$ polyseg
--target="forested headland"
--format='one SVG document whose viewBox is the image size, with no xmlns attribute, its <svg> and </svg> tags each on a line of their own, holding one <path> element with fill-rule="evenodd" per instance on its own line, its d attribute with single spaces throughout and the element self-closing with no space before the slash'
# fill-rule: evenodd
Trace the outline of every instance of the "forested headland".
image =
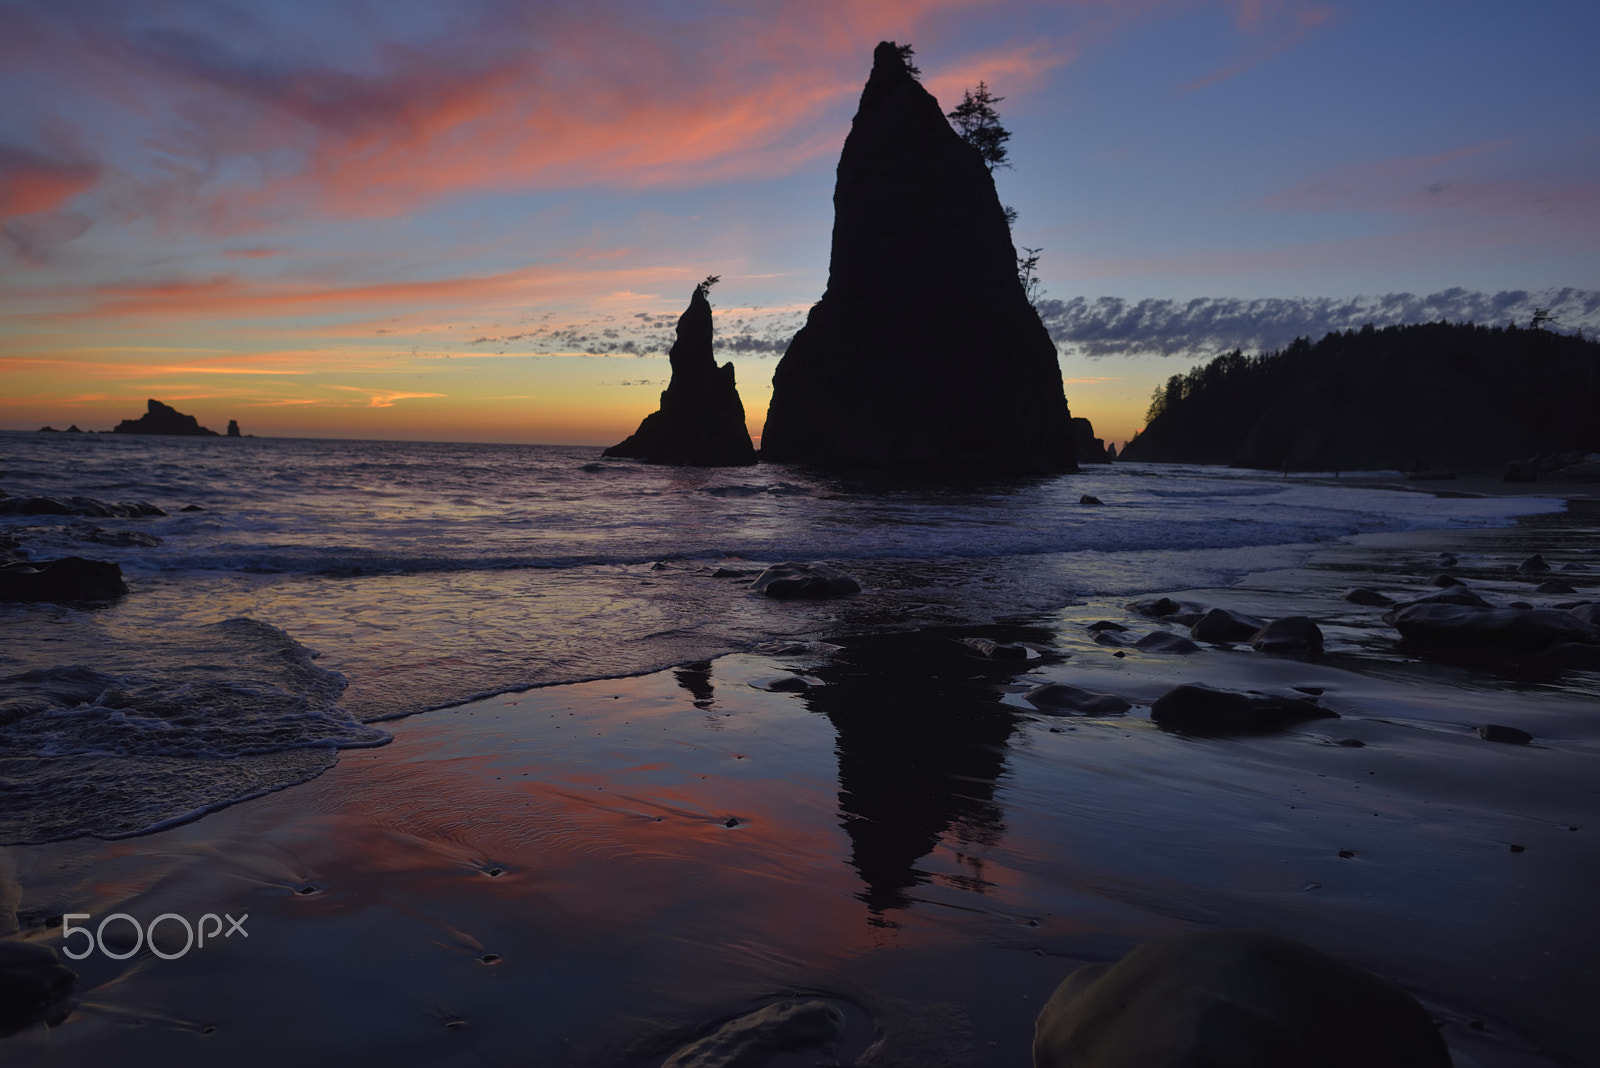
<svg viewBox="0 0 1600 1068">
<path fill-rule="evenodd" d="M 1289 470 L 1438 469 L 1485 472 L 1507 462 L 1540 455 L 1600 449 L 1600 343 L 1543 329 L 1437 322 L 1330 333 L 1316 343 L 1301 337 L 1282 350 L 1250 356 L 1237 349 L 1169 380 L 1154 393 L 1145 428 L 1125 447 L 1124 460 L 1209 463 Z"/>
</svg>

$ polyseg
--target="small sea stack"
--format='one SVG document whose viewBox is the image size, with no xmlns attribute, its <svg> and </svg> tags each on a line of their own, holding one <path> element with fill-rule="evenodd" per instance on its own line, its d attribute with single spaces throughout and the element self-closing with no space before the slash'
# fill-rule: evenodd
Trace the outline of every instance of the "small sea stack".
<svg viewBox="0 0 1600 1068">
<path fill-rule="evenodd" d="M 113 433 L 184 436 L 219 436 L 216 432 L 200 425 L 196 417 L 179 412 L 174 408 L 154 399 L 148 399 L 146 414 L 138 419 L 123 420 L 114 428 Z"/>
<path fill-rule="evenodd" d="M 676 340 L 669 354 L 672 371 L 668 387 L 660 396 L 660 410 L 645 417 L 637 431 L 622 442 L 605 450 L 603 455 L 671 465 L 712 467 L 753 465 L 758 460 L 746 426 L 743 406 L 737 391 L 733 363 L 717 366 L 713 354 L 713 324 L 708 292 L 717 279 L 715 275 L 696 286 L 688 307 L 677 322 Z"/>
<path fill-rule="evenodd" d="M 241 432 L 237 420 L 230 418 L 226 433 L 226 436 L 236 438 L 241 436 Z"/>
<path fill-rule="evenodd" d="M 1112 462 L 1102 439 L 1095 436 L 1091 422 L 1088 418 L 1074 417 L 1071 422 L 1076 459 L 1080 463 L 1093 463 L 1098 464 Z"/>
<path fill-rule="evenodd" d="M 1071 420 L 1054 345 L 1020 282 L 1008 221 L 984 158 L 952 128 L 936 99 L 918 82 L 897 45 L 882 42 L 838 164 L 829 287 L 777 365 L 762 443 L 762 460 L 840 469 L 867 468 L 996 474 L 1064 472 L 1076 470 Z"/>
</svg>

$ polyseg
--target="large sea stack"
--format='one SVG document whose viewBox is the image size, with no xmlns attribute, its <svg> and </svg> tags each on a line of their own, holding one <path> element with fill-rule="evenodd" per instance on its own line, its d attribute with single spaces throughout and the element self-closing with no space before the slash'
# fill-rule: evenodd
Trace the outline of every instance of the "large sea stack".
<svg viewBox="0 0 1600 1068">
<path fill-rule="evenodd" d="M 669 354 L 671 378 L 667 389 L 661 393 L 659 410 L 645 417 L 637 431 L 623 442 L 605 450 L 604 456 L 631 458 L 653 463 L 707 467 L 752 465 L 757 458 L 746 427 L 744 410 L 736 388 L 733 363 L 718 367 L 713 356 L 713 328 L 711 307 L 707 298 L 710 280 L 696 287 L 689 305 L 678 321 L 676 340 Z"/>
<path fill-rule="evenodd" d="M 147 414 L 136 420 L 123 420 L 114 429 L 114 433 L 129 434 L 179 435 L 190 436 L 218 436 L 216 432 L 199 425 L 196 417 L 178 412 L 175 408 L 150 398 L 147 402 Z"/>
<path fill-rule="evenodd" d="M 913 76 L 895 43 L 880 43 L 838 166 L 829 286 L 778 365 L 762 445 L 762 460 L 829 467 L 1015 473 L 1076 470 L 1070 416 L 1053 343 L 1023 289 L 1004 209 L 982 156 L 952 129 L 936 100 Z"/>
</svg>

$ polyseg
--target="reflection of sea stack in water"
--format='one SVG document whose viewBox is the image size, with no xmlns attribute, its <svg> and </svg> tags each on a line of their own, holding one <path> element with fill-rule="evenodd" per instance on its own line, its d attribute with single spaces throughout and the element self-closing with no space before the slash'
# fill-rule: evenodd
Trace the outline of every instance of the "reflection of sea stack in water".
<svg viewBox="0 0 1600 1068">
<path fill-rule="evenodd" d="M 669 354 L 672 371 L 669 387 L 661 395 L 660 410 L 647 416 L 633 435 L 605 451 L 604 456 L 632 458 L 654 463 L 696 466 L 736 466 L 754 464 L 757 458 L 745 425 L 744 410 L 736 389 L 733 364 L 716 365 L 712 352 L 712 312 L 706 295 L 714 278 L 697 286 L 677 325 L 677 339 Z"/>
<path fill-rule="evenodd" d="M 912 76 L 895 44 L 881 42 L 838 166 L 829 284 L 775 370 L 774 391 L 762 440 L 764 460 L 827 466 L 1019 472 L 1074 471 L 1072 428 L 1054 345 L 1024 292 L 1004 211 L 984 160 L 950 127 L 937 102 Z"/>
<path fill-rule="evenodd" d="M 199 425 L 195 416 L 183 414 L 156 399 L 148 399 L 147 404 L 147 414 L 136 420 L 124 420 L 115 427 L 113 432 L 125 434 L 182 435 L 193 436 L 218 436 L 216 432 Z"/>
</svg>

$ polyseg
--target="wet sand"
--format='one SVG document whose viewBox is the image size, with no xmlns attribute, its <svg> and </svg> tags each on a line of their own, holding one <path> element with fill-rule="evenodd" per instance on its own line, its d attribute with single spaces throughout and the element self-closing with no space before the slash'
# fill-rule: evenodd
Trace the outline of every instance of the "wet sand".
<svg viewBox="0 0 1600 1068">
<path fill-rule="evenodd" d="M 8 1064 L 233 1063 L 655 1065 L 714 1023 L 799 991 L 826 997 L 847 1011 L 840 1064 L 1027 1065 L 1033 1017 L 1058 981 L 1080 963 L 1114 959 L 1144 939 L 1187 931 L 1249 927 L 1291 936 L 1378 972 L 1416 995 L 1436 1018 L 1460 1066 L 1578 1065 L 1600 1056 L 1597 967 L 1600 805 L 1600 674 L 1533 672 L 1512 662 L 1423 656 L 1342 590 L 1368 584 L 1393 596 L 1431 591 L 1439 551 L 1458 553 L 1456 574 L 1497 604 L 1521 598 L 1540 605 L 1600 596 L 1600 515 L 1584 506 L 1504 530 L 1365 536 L 1327 548 L 1305 568 L 1256 574 L 1228 590 L 1155 591 L 1264 616 L 1308 614 L 1322 622 L 1328 651 L 1314 662 L 1214 647 L 1183 657 L 1096 645 L 1085 624 L 1109 618 L 1142 635 L 1159 627 L 1114 603 L 1088 603 L 1008 625 L 836 639 L 841 648 L 788 655 L 736 654 L 643 677 L 528 690 L 395 722 L 389 747 L 348 752 L 321 778 L 148 837 L 0 849 L 0 923 L 15 910 L 23 936 L 59 947 L 60 915 L 248 913 L 247 932 L 166 961 L 150 954 L 78 961 L 80 1006 L 64 1023 L 0 1040 Z M 1317 698 L 1338 715 L 1260 737 L 1198 738 L 1161 730 L 1149 720 L 1149 703 L 1183 682 Z M 1135 704 L 1126 716 L 1042 716 L 1021 695 L 1044 680 L 1118 693 Z M 1027 642 L 1042 653 L 1025 663 L 983 661 L 953 639 L 965 635 Z M 1515 563 L 1540 551 L 1580 593 L 1539 596 Z M 1474 728 L 1487 722 L 1523 728 L 1536 738 L 1526 747 L 1483 741 Z M 818 682 L 800 693 L 767 688 L 800 675 Z M 816 1064 L 814 1051 L 771 1064 Z"/>
</svg>

